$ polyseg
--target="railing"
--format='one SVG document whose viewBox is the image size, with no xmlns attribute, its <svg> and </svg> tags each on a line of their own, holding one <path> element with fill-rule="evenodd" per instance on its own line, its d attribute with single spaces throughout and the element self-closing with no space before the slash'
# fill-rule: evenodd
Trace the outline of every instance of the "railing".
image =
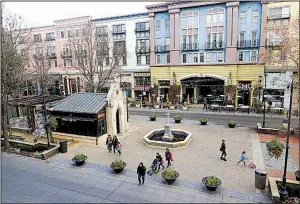
<svg viewBox="0 0 300 204">
<path fill-rule="evenodd" d="M 116 33 L 114 30 L 112 34 L 114 35 L 121 34 L 126 34 L 126 30 L 122 31 L 119 32 L 117 31 Z"/>
<path fill-rule="evenodd" d="M 62 57 L 72 57 L 72 55 L 71 50 L 69 51 L 62 51 L 61 54 Z"/>
<path fill-rule="evenodd" d="M 47 41 L 51 41 L 55 40 L 55 37 L 51 36 L 52 37 L 47 37 L 43 40 Z"/>
<path fill-rule="evenodd" d="M 142 47 L 136 47 L 136 53 L 146 53 L 150 52 L 150 47 L 148 46 L 144 46 Z"/>
<path fill-rule="evenodd" d="M 281 40 L 267 39 L 266 40 L 266 46 L 271 47 L 278 47 L 283 45 L 283 42 Z"/>
<path fill-rule="evenodd" d="M 269 15 L 268 16 L 268 20 L 281 19 L 283 19 L 290 18 L 291 14 L 271 14 Z"/>
<path fill-rule="evenodd" d="M 198 50 L 199 48 L 199 44 L 197 43 L 182 43 L 181 46 L 181 50 Z"/>
<path fill-rule="evenodd" d="M 36 38 L 35 37 L 34 42 L 42 42 L 42 39 L 40 38 Z"/>
<path fill-rule="evenodd" d="M 206 42 L 205 44 L 205 48 L 208 49 L 220 49 L 224 48 L 224 41 L 214 41 L 210 42 Z"/>
<path fill-rule="evenodd" d="M 150 28 L 146 29 L 135 29 L 135 32 L 149 32 L 150 30 Z"/>
<path fill-rule="evenodd" d="M 48 57 L 51 58 L 49 59 L 56 58 L 56 53 L 48 53 Z"/>
<path fill-rule="evenodd" d="M 259 40 L 257 39 L 255 40 L 242 40 L 237 42 L 237 47 L 240 48 L 247 48 L 258 47 L 258 44 Z"/>
<path fill-rule="evenodd" d="M 170 45 L 156 45 L 155 48 L 155 52 L 166 52 L 170 51 Z"/>
</svg>

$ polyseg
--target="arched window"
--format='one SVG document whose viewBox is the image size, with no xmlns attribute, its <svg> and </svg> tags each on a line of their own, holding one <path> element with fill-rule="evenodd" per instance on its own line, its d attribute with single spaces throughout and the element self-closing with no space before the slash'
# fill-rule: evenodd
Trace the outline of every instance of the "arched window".
<svg viewBox="0 0 300 204">
<path fill-rule="evenodd" d="M 199 19 L 199 12 L 197 11 L 188 11 L 183 13 L 182 12 L 181 18 L 182 38 L 182 48 L 185 49 L 189 46 L 194 49 L 198 47 L 198 39 Z"/>
</svg>

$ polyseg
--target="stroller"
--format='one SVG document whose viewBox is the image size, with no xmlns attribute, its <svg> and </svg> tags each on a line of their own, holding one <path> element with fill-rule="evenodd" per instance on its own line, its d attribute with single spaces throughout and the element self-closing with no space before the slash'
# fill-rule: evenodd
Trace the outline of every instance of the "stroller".
<svg viewBox="0 0 300 204">
<path fill-rule="evenodd" d="M 147 173 L 151 176 L 153 172 L 157 173 L 159 168 L 159 163 L 157 159 L 154 159 L 151 166 L 149 171 Z"/>
</svg>

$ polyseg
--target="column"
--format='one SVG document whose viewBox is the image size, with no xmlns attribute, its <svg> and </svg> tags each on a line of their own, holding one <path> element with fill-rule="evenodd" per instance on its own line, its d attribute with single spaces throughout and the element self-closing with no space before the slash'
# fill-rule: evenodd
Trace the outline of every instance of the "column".
<svg viewBox="0 0 300 204">
<path fill-rule="evenodd" d="M 236 63 L 237 61 L 237 50 L 238 22 L 238 14 L 239 2 L 228 2 L 227 4 L 226 2 L 227 10 L 227 29 L 226 34 L 227 32 L 226 53 L 226 63 Z"/>
<path fill-rule="evenodd" d="M 259 52 L 259 56 L 264 56 L 263 55 L 263 53 L 265 53 L 266 49 L 265 51 L 266 35 L 266 31 L 265 29 L 267 25 L 267 2 L 262 2 L 262 8 L 261 25 L 260 41 Z M 261 63 L 265 60 L 261 57 L 259 58 L 259 62 L 261 62 Z"/>
<path fill-rule="evenodd" d="M 180 64 L 180 9 L 174 9 L 169 11 L 170 15 L 170 65 L 176 65 Z"/>
<path fill-rule="evenodd" d="M 131 90 L 131 100 L 134 100 L 135 98 L 135 92 L 133 87 Z"/>
<path fill-rule="evenodd" d="M 150 19 L 149 23 L 150 31 L 150 66 L 156 65 L 155 64 L 155 14 L 153 13 L 149 13 L 149 17 Z"/>
</svg>

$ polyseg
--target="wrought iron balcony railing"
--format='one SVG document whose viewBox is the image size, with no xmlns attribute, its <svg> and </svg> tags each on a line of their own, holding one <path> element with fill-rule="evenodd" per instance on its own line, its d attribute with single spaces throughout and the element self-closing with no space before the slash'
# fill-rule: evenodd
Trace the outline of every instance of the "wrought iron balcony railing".
<svg viewBox="0 0 300 204">
<path fill-rule="evenodd" d="M 170 50 L 170 45 L 156 45 L 155 48 L 155 52 L 159 53 L 160 52 L 169 52 Z"/>
<path fill-rule="evenodd" d="M 224 41 L 214 41 L 210 42 L 206 42 L 205 44 L 205 48 L 208 49 L 220 49 L 224 48 Z"/>
<path fill-rule="evenodd" d="M 253 40 L 241 40 L 237 42 L 237 47 L 240 48 L 254 48 L 258 47 L 258 44 L 259 40 L 257 39 Z"/>
<path fill-rule="evenodd" d="M 285 19 L 286 19 L 290 18 L 291 14 L 271 14 L 269 15 L 268 16 L 268 20 Z"/>
<path fill-rule="evenodd" d="M 55 37 L 53 36 L 49 37 L 47 37 L 43 40 L 47 41 L 51 41 L 55 40 Z"/>
<path fill-rule="evenodd" d="M 136 53 L 149 53 L 150 51 L 150 47 L 148 46 L 143 46 L 141 47 L 136 47 Z"/>
<path fill-rule="evenodd" d="M 199 44 L 197 43 L 182 43 L 181 46 L 181 50 L 191 50 L 189 51 L 194 50 L 198 50 L 199 48 Z"/>
</svg>

